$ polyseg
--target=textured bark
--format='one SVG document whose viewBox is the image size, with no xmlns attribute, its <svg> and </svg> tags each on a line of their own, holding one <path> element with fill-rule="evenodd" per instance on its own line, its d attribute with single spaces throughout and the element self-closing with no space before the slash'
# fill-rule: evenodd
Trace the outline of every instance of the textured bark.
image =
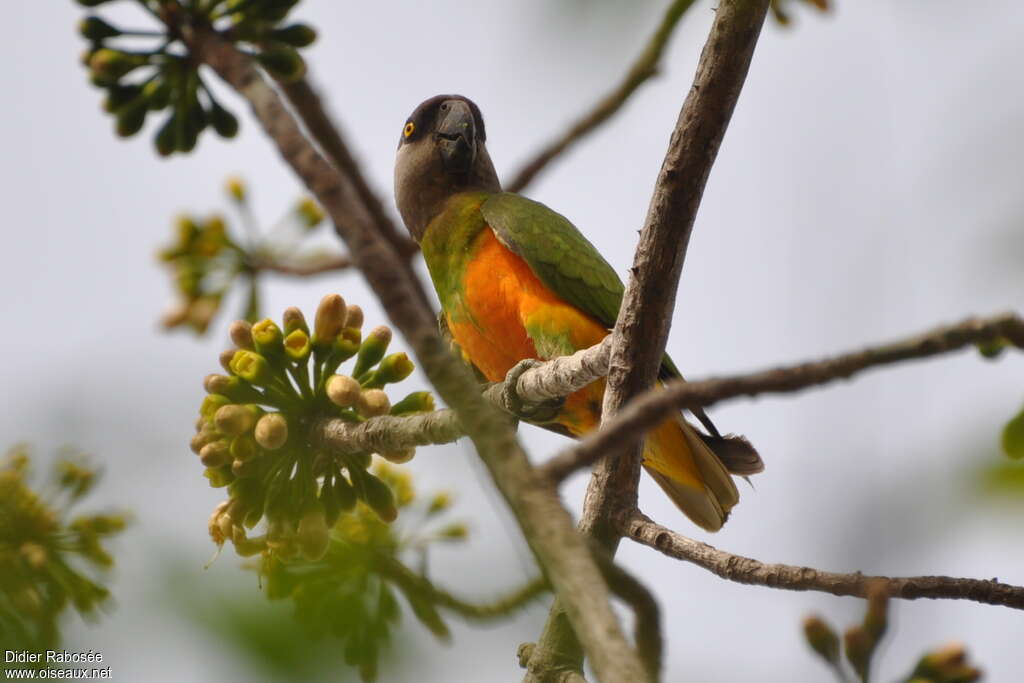
<svg viewBox="0 0 1024 683">
<path fill-rule="evenodd" d="M 747 74 L 768 6 L 769 0 L 721 0 L 711 30 L 702 52 L 693 84 L 681 110 L 652 197 L 613 336 L 607 385 L 603 405 L 603 421 L 612 419 L 628 401 L 653 385 L 663 356 L 682 265 L 704 188 Z M 579 529 L 614 554 L 620 536 L 611 519 L 616 512 L 635 509 L 640 471 L 640 434 L 635 434 L 622 448 L 608 454 L 596 466 L 588 487 Z M 573 643 L 557 599 L 531 662 L 531 672 L 543 665 L 549 670 L 581 670 L 581 649 Z M 544 680 L 537 675 L 527 680 Z"/>
<path fill-rule="evenodd" d="M 804 567 L 779 564 L 769 564 L 719 550 L 707 544 L 692 540 L 654 522 L 637 511 L 619 520 L 619 531 L 626 537 L 655 549 L 668 556 L 695 564 L 725 579 L 740 583 L 790 590 L 826 592 L 838 596 L 867 597 L 871 586 L 884 585 L 888 596 L 903 599 L 960 599 L 1024 610 L 1024 588 L 989 580 L 933 576 L 902 577 L 869 576 L 858 573 L 835 573 Z"/>
<path fill-rule="evenodd" d="M 726 399 L 770 393 L 793 392 L 850 377 L 867 369 L 915 359 L 921 359 L 957 351 L 967 347 L 1003 340 L 1020 349 L 1024 349 L 1024 319 L 1012 314 L 1003 314 L 989 318 L 970 318 L 952 326 L 945 326 L 902 340 L 816 361 L 781 367 L 749 374 L 690 382 L 676 381 L 666 383 L 663 389 L 653 389 L 632 401 L 612 419 L 605 422 L 601 429 L 546 462 L 540 469 L 549 478 L 559 482 L 573 472 L 596 462 L 605 455 L 633 442 L 638 434 L 642 435 L 679 410 L 707 407 Z M 543 367 L 531 372 L 542 373 Z"/>
</svg>

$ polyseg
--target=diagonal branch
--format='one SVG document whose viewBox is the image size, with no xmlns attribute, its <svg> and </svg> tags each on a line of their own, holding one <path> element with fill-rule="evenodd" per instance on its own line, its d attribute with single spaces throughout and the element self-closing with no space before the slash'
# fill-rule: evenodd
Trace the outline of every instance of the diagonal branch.
<svg viewBox="0 0 1024 683">
<path fill-rule="evenodd" d="M 306 260 L 293 262 L 268 258 L 261 258 L 250 264 L 251 268 L 255 271 L 271 272 L 283 275 L 298 277 L 308 277 L 325 273 L 345 270 L 351 268 L 353 264 L 351 259 L 343 254 L 321 258 L 310 258 Z"/>
<path fill-rule="evenodd" d="M 768 6 L 768 0 L 721 0 L 697 68 L 694 83 L 682 107 L 653 194 L 614 331 L 601 419 L 610 420 L 630 399 L 653 385 L 663 356 L 682 265 L 704 188 L 747 74 Z M 602 460 L 593 472 L 579 526 L 581 531 L 614 553 L 619 537 L 610 520 L 615 511 L 635 509 L 640 469 L 639 434 L 632 443 Z M 555 668 L 579 671 L 579 647 L 572 647 L 572 638 L 557 601 L 530 663 L 555 660 Z"/>
<path fill-rule="evenodd" d="M 418 247 L 413 240 L 399 230 L 364 176 L 360 165 L 354 158 L 339 129 L 327 114 L 320 96 L 306 78 L 296 81 L 276 80 L 277 84 L 300 119 L 311 137 L 323 151 L 329 161 L 344 175 L 350 178 L 356 192 L 362 202 L 367 208 L 378 230 L 395 248 L 402 255 L 408 257 L 418 252 Z"/>
<path fill-rule="evenodd" d="M 485 621 L 508 615 L 524 607 L 551 589 L 545 577 L 538 577 L 528 582 L 521 587 L 487 603 L 474 603 L 458 597 L 438 587 L 421 575 L 413 571 L 393 557 L 383 555 L 376 558 L 376 565 L 383 575 L 424 597 L 434 604 L 447 609 L 469 619 Z"/>
<path fill-rule="evenodd" d="M 669 39 L 682 16 L 695 0 L 674 0 L 654 33 L 621 82 L 575 122 L 564 133 L 544 147 L 516 173 L 506 189 L 511 192 L 520 192 L 552 161 L 581 139 L 592 132 L 618 112 L 632 94 L 644 83 L 658 73 L 658 66 Z"/>
<path fill-rule="evenodd" d="M 275 91 L 250 59 L 208 28 L 184 27 L 185 38 L 193 55 L 215 70 L 220 77 L 250 102 L 253 113 L 286 161 L 323 207 L 348 246 L 353 262 L 360 268 L 391 319 L 412 346 L 425 372 L 442 397 L 455 409 L 495 483 L 511 509 L 534 554 L 550 580 L 602 681 L 642 680 L 645 672 L 641 661 L 624 636 L 611 606 L 609 590 L 583 539 L 574 530 L 571 516 L 559 501 L 555 488 L 537 475 L 502 413 L 480 399 L 470 372 L 450 354 L 439 333 L 422 288 L 393 246 L 381 236 L 368 207 L 363 203 L 350 178 L 327 162 L 309 143 Z"/>
<path fill-rule="evenodd" d="M 848 574 L 822 571 L 806 567 L 777 564 L 766 564 L 753 559 L 729 553 L 683 536 L 654 522 L 638 511 L 620 518 L 618 529 L 622 535 L 657 550 L 667 556 L 689 562 L 707 570 L 726 580 L 787 590 L 824 592 L 839 596 L 867 597 L 872 585 L 884 585 L 889 596 L 909 600 L 922 598 L 966 600 L 1024 610 L 1024 588 L 995 581 L 939 576 L 898 577 L 866 576 L 858 572 Z"/>
<path fill-rule="evenodd" d="M 974 345 L 1004 341 L 1024 350 L 1024 320 L 1014 314 L 1007 313 L 983 319 L 969 318 L 955 325 L 945 326 L 902 340 L 816 361 L 780 367 L 755 373 L 690 382 L 676 381 L 666 383 L 663 389 L 653 389 L 633 400 L 611 420 L 604 423 L 601 429 L 546 462 L 539 470 L 554 481 L 560 481 L 576 470 L 590 465 L 658 425 L 675 411 L 709 406 L 726 399 L 764 394 L 793 392 L 843 379 L 870 368 L 949 353 Z"/>
</svg>

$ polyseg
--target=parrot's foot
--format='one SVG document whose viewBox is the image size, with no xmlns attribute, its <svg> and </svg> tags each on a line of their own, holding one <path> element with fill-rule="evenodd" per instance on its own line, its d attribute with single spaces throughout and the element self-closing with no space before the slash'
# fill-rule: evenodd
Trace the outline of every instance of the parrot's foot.
<svg viewBox="0 0 1024 683">
<path fill-rule="evenodd" d="M 523 373 L 541 365 L 540 361 L 533 359 L 524 359 L 511 368 L 506 375 L 501 396 L 502 402 L 507 409 L 520 419 L 535 424 L 542 424 L 551 422 L 560 414 L 565 402 L 565 398 L 556 398 L 538 403 L 526 402 L 519 395 L 517 391 L 518 380 Z"/>
</svg>

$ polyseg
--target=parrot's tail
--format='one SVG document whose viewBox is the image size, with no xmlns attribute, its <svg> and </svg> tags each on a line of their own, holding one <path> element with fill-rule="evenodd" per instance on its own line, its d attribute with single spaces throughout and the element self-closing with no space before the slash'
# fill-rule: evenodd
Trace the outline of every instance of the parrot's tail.
<svg viewBox="0 0 1024 683">
<path fill-rule="evenodd" d="M 723 461 L 701 435 L 681 415 L 663 423 L 648 435 L 643 451 L 644 467 L 681 511 L 699 526 L 709 531 L 718 531 L 727 519 L 730 511 L 739 501 L 739 493 L 730 473 Z M 724 454 L 727 461 L 732 453 Z"/>
</svg>

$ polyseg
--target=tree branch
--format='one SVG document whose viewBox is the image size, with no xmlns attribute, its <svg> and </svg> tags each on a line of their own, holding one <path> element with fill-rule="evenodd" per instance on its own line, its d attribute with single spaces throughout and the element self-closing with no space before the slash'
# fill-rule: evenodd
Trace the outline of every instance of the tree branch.
<svg viewBox="0 0 1024 683">
<path fill-rule="evenodd" d="M 418 245 L 402 231 L 397 226 L 383 206 L 378 196 L 370 187 L 359 164 L 352 155 L 338 128 L 327 114 L 319 95 L 307 78 L 296 81 L 275 80 L 278 86 L 312 138 L 324 153 L 329 161 L 344 175 L 351 179 L 357 194 L 366 207 L 379 231 L 402 256 L 409 257 L 418 252 Z"/>
<path fill-rule="evenodd" d="M 750 374 L 687 382 L 673 381 L 639 396 L 599 430 L 549 460 L 538 469 L 554 481 L 560 481 L 573 472 L 596 462 L 604 455 L 632 442 L 638 434 L 644 434 L 678 410 L 710 406 L 725 399 L 763 394 L 793 392 L 847 378 L 866 369 L 953 352 L 969 346 L 1004 340 L 1017 348 L 1024 349 L 1024 320 L 1011 312 L 987 318 L 969 318 L 955 325 L 945 326 L 902 340 L 816 361 L 780 367 Z"/>
<path fill-rule="evenodd" d="M 423 370 L 445 400 L 456 410 L 493 480 L 513 512 L 525 538 L 563 603 L 600 679 L 607 681 L 643 680 L 645 672 L 637 653 L 630 647 L 611 608 L 608 588 L 582 538 L 576 533 L 569 512 L 560 504 L 555 487 L 538 477 L 504 416 L 481 400 L 470 372 L 450 354 L 437 329 L 436 321 L 421 286 L 394 247 L 381 236 L 370 211 L 345 173 L 327 163 L 309 143 L 281 100 L 249 58 L 212 31 L 198 27 L 182 27 L 192 54 L 215 70 L 219 76 L 250 102 L 254 114 L 276 145 L 283 158 L 308 187 L 335 224 L 351 254 L 393 322 L 411 344 Z"/>
<path fill-rule="evenodd" d="M 602 422 L 613 418 L 631 398 L 653 385 L 663 356 L 682 265 L 704 188 L 747 74 L 768 6 L 769 0 L 721 0 L 696 71 L 695 80 L 681 110 L 653 194 L 612 339 L 607 388 L 604 396 Z M 599 462 L 592 475 L 579 525 L 580 530 L 614 553 L 620 536 L 611 521 L 614 512 L 635 509 L 640 470 L 639 433 L 630 443 Z M 532 660 L 549 662 L 554 653 L 563 653 L 558 668 L 580 670 L 580 647 L 575 647 L 557 599 Z"/>
<path fill-rule="evenodd" d="M 537 577 L 521 587 L 487 603 L 474 603 L 463 599 L 435 586 L 432 582 L 410 569 L 393 557 L 380 556 L 376 558 L 377 567 L 386 576 L 416 593 L 423 596 L 435 605 L 445 608 L 467 618 L 477 620 L 489 620 L 505 616 L 525 606 L 551 589 L 545 577 Z"/>
<path fill-rule="evenodd" d="M 552 161 L 581 139 L 592 132 L 618 112 L 632 94 L 644 83 L 658 73 L 658 65 L 674 29 L 685 12 L 695 0 L 673 0 L 656 30 L 621 82 L 575 122 L 561 135 L 546 145 L 516 173 L 506 189 L 511 192 L 520 192 Z"/>
<path fill-rule="evenodd" d="M 618 528 L 622 535 L 655 549 L 667 556 L 692 563 L 728 580 L 746 584 L 801 591 L 813 590 L 840 596 L 867 597 L 870 587 L 875 584 L 884 585 L 888 596 L 904 599 L 960 599 L 1024 610 L 1024 588 L 989 580 L 936 576 L 900 577 L 866 576 L 858 572 L 846 574 L 822 571 L 806 567 L 777 564 L 766 564 L 753 559 L 725 552 L 703 543 L 692 540 L 654 522 L 638 511 L 621 517 Z"/>
<path fill-rule="evenodd" d="M 258 259 L 249 266 L 255 271 L 272 272 L 279 274 L 298 277 L 307 277 L 329 272 L 333 272 L 347 269 L 353 266 L 352 260 L 346 255 L 337 255 L 324 258 L 312 258 L 305 262 L 296 262 L 292 263 L 262 258 Z"/>
</svg>

